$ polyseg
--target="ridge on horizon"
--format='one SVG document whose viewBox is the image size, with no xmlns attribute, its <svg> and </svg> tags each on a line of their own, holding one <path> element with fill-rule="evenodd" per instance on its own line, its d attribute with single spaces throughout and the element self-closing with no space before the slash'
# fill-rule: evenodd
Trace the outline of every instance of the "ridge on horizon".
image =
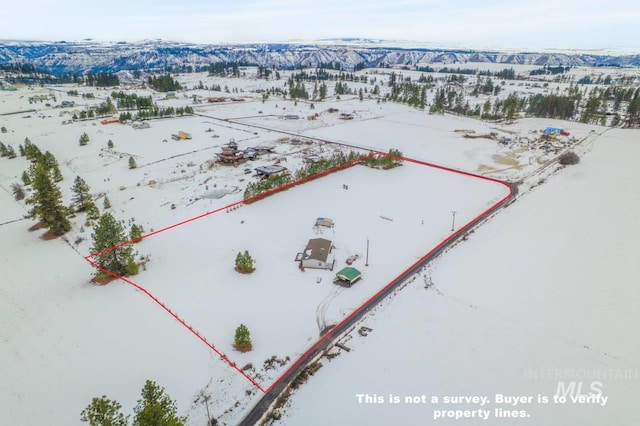
<svg viewBox="0 0 640 426">
<path fill-rule="evenodd" d="M 89 72 L 116 72 L 128 70 L 158 70 L 178 72 L 187 64 L 193 67 L 206 67 L 212 63 L 225 62 L 234 62 L 287 69 L 301 67 L 315 67 L 322 63 L 338 63 L 345 71 L 361 66 L 366 68 L 389 67 L 421 67 L 433 64 L 473 64 L 492 63 L 505 65 L 550 66 L 592 66 L 640 67 L 640 54 L 616 54 L 612 51 L 595 49 L 587 51 L 555 49 L 544 51 L 487 48 L 483 49 L 464 47 L 440 47 L 434 43 L 424 43 L 401 40 L 383 40 L 352 38 L 338 38 L 315 40 L 292 40 L 280 42 L 252 43 L 211 43 L 207 44 L 159 39 L 148 39 L 135 42 L 123 41 L 99 41 L 87 38 L 77 41 L 0 41 L 0 63 L 19 62 L 29 63 L 38 69 L 55 75 L 78 74 Z"/>
<path fill-rule="evenodd" d="M 533 47 L 519 46 L 505 47 L 469 45 L 458 43 L 437 42 L 395 39 L 380 39 L 368 37 L 337 37 L 313 39 L 297 39 L 262 41 L 223 41 L 201 42 L 182 41 L 158 37 L 135 40 L 105 40 L 89 38 L 64 40 L 37 40 L 15 39 L 0 39 L 0 45 L 8 44 L 13 45 L 30 44 L 51 45 L 56 44 L 79 45 L 138 45 L 146 43 L 153 43 L 173 45 L 208 47 L 245 46 L 294 45 L 321 46 L 349 46 L 355 48 L 382 48 L 412 50 L 422 50 L 461 51 L 476 53 L 542 54 L 546 53 L 565 54 L 585 54 L 609 56 L 627 56 L 640 55 L 640 47 L 622 47 L 618 46 L 582 48 L 572 47 Z"/>
</svg>

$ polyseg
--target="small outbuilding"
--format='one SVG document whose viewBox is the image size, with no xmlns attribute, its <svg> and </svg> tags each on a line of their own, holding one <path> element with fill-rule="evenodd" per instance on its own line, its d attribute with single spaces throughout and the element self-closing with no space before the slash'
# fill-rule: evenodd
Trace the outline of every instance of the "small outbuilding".
<svg viewBox="0 0 640 426">
<path fill-rule="evenodd" d="M 109 117 L 100 121 L 101 124 L 105 125 L 110 124 L 119 123 L 119 118 L 117 117 Z"/>
<path fill-rule="evenodd" d="M 142 121 L 140 122 L 134 122 L 131 126 L 135 129 L 146 129 L 151 127 L 149 123 L 146 121 Z"/>
<path fill-rule="evenodd" d="M 266 165 L 268 166 L 263 166 L 255 168 L 255 171 L 258 176 L 265 178 L 272 176 L 286 173 L 287 169 L 285 167 L 277 165 Z"/>
<path fill-rule="evenodd" d="M 334 281 L 334 283 L 345 286 L 350 287 L 356 282 L 361 279 L 362 275 L 360 271 L 355 268 L 351 267 L 345 267 L 338 272 Z"/>
<path fill-rule="evenodd" d="M 321 226 L 325 227 L 332 228 L 334 227 L 334 223 L 332 219 L 324 217 L 320 217 L 316 219 L 315 226 Z"/>
<path fill-rule="evenodd" d="M 548 136 L 555 134 L 559 134 L 564 131 L 563 130 L 563 129 L 549 126 L 545 129 L 544 133 L 547 137 Z"/>
</svg>

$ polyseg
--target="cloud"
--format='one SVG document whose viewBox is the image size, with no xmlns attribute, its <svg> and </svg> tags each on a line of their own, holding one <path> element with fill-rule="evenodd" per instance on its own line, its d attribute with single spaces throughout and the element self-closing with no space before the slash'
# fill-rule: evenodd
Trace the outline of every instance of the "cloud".
<svg viewBox="0 0 640 426">
<path fill-rule="evenodd" d="M 539 0 L 534 2 L 446 0 L 351 1 L 327 0 L 320 2 L 302 2 L 298 0 L 255 0 L 221 1 L 185 0 L 181 2 L 162 0 L 150 2 L 114 0 L 110 2 L 87 5 L 86 1 L 70 0 L 63 3 L 45 0 L 33 0 L 28 8 L 16 2 L 5 6 L 0 17 L 0 38 L 40 38 L 53 40 L 90 38 L 110 40 L 132 40 L 159 38 L 198 42 L 269 41 L 346 37 L 412 40 L 446 44 L 453 43 L 472 47 L 492 45 L 498 47 L 601 47 L 640 44 L 635 32 L 640 9 L 640 2 L 628 0 L 599 1 L 589 0 Z"/>
</svg>

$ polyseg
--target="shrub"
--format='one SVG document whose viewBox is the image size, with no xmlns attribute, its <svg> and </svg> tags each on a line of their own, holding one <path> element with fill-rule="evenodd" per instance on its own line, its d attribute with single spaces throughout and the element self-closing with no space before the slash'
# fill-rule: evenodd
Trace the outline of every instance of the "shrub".
<svg viewBox="0 0 640 426">
<path fill-rule="evenodd" d="M 19 201 L 24 199 L 25 198 L 25 194 L 24 189 L 19 183 L 13 183 L 11 186 L 12 192 L 16 201 Z"/>
<path fill-rule="evenodd" d="M 255 270 L 254 265 L 254 261 L 249 252 L 245 250 L 244 253 L 239 252 L 236 258 L 235 264 L 235 268 L 238 272 L 245 273 L 250 273 Z"/>
<path fill-rule="evenodd" d="M 137 275 L 139 271 L 139 266 L 135 261 L 133 258 L 129 258 L 125 267 L 125 275 L 128 276 Z"/>
<path fill-rule="evenodd" d="M 82 146 L 86 146 L 88 143 L 90 139 L 86 132 L 84 133 L 83 133 L 79 139 L 79 145 Z"/>
<path fill-rule="evenodd" d="M 579 163 L 580 159 L 578 155 L 574 152 L 570 151 L 563 154 L 559 157 L 559 163 L 562 165 L 574 165 Z"/>
<path fill-rule="evenodd" d="M 240 324 L 237 328 L 235 332 L 234 344 L 234 348 L 242 352 L 246 352 L 252 350 L 252 344 L 249 330 L 244 324 Z"/>
<path fill-rule="evenodd" d="M 130 237 L 133 242 L 138 242 L 142 240 L 142 236 L 144 232 L 144 230 L 142 226 L 135 224 L 135 223 L 131 225 L 130 232 Z"/>
</svg>

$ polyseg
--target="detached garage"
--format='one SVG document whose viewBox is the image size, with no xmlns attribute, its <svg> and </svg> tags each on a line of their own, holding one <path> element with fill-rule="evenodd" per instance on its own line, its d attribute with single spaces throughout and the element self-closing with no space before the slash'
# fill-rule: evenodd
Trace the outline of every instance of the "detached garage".
<svg viewBox="0 0 640 426">
<path fill-rule="evenodd" d="M 345 286 L 350 287 L 362 277 L 362 273 L 355 268 L 351 267 L 346 267 L 337 272 L 334 283 Z"/>
</svg>

